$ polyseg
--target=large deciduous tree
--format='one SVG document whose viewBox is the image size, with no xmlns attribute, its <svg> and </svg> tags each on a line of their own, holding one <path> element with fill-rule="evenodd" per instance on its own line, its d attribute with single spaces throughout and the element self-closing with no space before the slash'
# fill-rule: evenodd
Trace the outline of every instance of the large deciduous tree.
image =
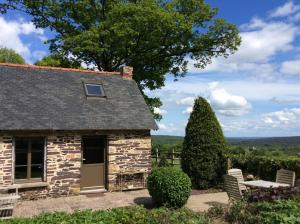
<svg viewBox="0 0 300 224">
<path fill-rule="evenodd" d="M 5 48 L 0 48 L 0 63 L 8 63 L 21 64 L 25 64 L 25 61 L 23 57 L 15 51 L 12 49 L 7 48 L 3 47 Z"/>
<path fill-rule="evenodd" d="M 75 0 L 54 1 L 50 0 L 8 0 L 0 4 L 0 12 L 4 13 L 10 9 L 18 9 L 30 14 L 33 22 L 37 27 L 52 29 L 56 35 L 49 42 L 51 51 L 74 56 L 79 61 L 94 65 L 99 70 L 115 71 L 124 64 L 134 67 L 134 77 L 139 87 L 143 92 L 146 88 L 152 90 L 163 87 L 166 73 L 172 73 L 175 79 L 184 76 L 187 71 L 188 60 L 193 61 L 197 67 L 204 68 L 215 56 L 226 56 L 237 50 L 240 40 L 236 26 L 220 18 L 216 18 L 217 9 L 211 7 L 203 0 Z M 145 99 L 152 109 L 161 105 L 159 98 L 150 98 L 145 95 Z"/>
<path fill-rule="evenodd" d="M 52 54 L 42 58 L 42 59 L 35 62 L 34 64 L 40 66 L 48 66 L 55 67 L 72 68 L 80 68 L 81 66 L 79 62 L 75 60 L 73 60 L 58 54 Z"/>
<path fill-rule="evenodd" d="M 226 160 L 224 155 L 227 145 L 220 125 L 209 103 L 204 98 L 200 97 L 196 100 L 186 128 L 186 134 L 184 139 L 181 157 L 181 164 L 182 170 L 188 174 L 192 181 L 193 187 L 203 189 L 211 187 L 221 182 L 222 177 L 225 173 L 226 167 Z"/>
</svg>

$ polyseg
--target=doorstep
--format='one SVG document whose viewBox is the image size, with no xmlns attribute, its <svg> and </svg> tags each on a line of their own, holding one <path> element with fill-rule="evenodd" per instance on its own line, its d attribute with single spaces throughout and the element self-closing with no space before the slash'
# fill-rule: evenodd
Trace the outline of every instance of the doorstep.
<svg viewBox="0 0 300 224">
<path fill-rule="evenodd" d="M 87 194 L 91 194 L 100 193 L 104 193 L 108 191 L 104 188 L 99 188 L 101 189 L 94 189 L 82 190 L 81 189 L 80 194 L 84 194 L 82 195 Z"/>
</svg>

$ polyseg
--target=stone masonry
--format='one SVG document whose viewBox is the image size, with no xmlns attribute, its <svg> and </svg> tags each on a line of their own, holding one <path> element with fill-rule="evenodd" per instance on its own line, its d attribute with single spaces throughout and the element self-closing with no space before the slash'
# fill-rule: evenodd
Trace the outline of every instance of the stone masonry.
<svg viewBox="0 0 300 224">
<path fill-rule="evenodd" d="M 29 199 L 39 198 L 49 196 L 53 197 L 66 196 L 73 194 L 78 194 L 80 191 L 81 147 L 81 140 L 82 134 L 78 132 L 78 134 L 70 134 L 66 133 L 59 135 L 57 134 L 47 135 L 46 140 L 46 165 L 45 163 L 46 172 L 44 178 L 48 185 L 48 187 L 41 188 L 25 189 L 20 190 L 22 198 Z M 107 137 L 107 145 L 106 184 L 106 188 L 110 191 L 119 190 L 120 186 L 118 180 L 120 173 L 139 173 L 148 174 L 151 170 L 151 140 L 150 131 L 115 131 L 104 133 Z M 9 185 L 13 183 L 13 137 L 9 136 L 0 136 L 0 185 Z"/>
<path fill-rule="evenodd" d="M 12 167 L 12 147 L 13 149 L 12 141 L 12 137 L 2 136 L 0 136 L 0 186 L 3 185 L 10 185 L 12 182 L 12 172 L 13 174 Z"/>
<path fill-rule="evenodd" d="M 118 179 L 121 173 L 143 173 L 148 174 L 151 170 L 151 137 L 149 131 L 139 131 L 135 132 L 120 133 L 112 135 L 108 135 L 108 185 L 108 191 L 118 190 L 120 186 L 119 187 Z"/>
<path fill-rule="evenodd" d="M 49 185 L 49 195 L 54 197 L 63 195 L 65 196 L 70 194 L 79 193 L 80 189 L 80 178 L 81 156 L 81 135 L 76 135 L 74 136 L 48 136 L 47 141 L 47 153 L 46 157 L 47 163 L 47 181 Z"/>
</svg>

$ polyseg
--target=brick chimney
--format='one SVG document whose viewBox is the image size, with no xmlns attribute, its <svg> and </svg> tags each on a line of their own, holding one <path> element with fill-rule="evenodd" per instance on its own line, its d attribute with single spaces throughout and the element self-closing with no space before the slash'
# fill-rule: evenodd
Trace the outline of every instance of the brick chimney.
<svg viewBox="0 0 300 224">
<path fill-rule="evenodd" d="M 121 68 L 120 73 L 124 80 L 125 79 L 132 80 L 133 74 L 133 67 L 128 66 L 124 66 L 122 67 Z"/>
</svg>

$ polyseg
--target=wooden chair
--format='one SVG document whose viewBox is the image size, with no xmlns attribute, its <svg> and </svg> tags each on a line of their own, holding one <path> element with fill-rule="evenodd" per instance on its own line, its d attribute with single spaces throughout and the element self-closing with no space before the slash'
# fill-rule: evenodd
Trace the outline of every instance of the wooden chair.
<svg viewBox="0 0 300 224">
<path fill-rule="evenodd" d="M 225 189 L 228 195 L 229 199 L 236 201 L 239 201 L 243 199 L 243 195 L 241 189 L 240 190 L 240 185 L 237 178 L 233 176 L 229 175 L 224 175 L 224 181 Z"/>
<path fill-rule="evenodd" d="M 2 194 L 0 197 L 0 220 L 3 219 L 7 219 L 12 218 L 13 212 L 14 207 L 17 201 L 20 197 L 20 196 L 14 194 L 10 195 L 9 194 L 5 195 Z"/>
<path fill-rule="evenodd" d="M 282 169 L 281 169 L 277 171 L 276 178 L 276 182 L 279 183 L 288 184 L 292 187 L 294 187 L 295 181 L 295 172 L 293 171 Z"/>
<path fill-rule="evenodd" d="M 234 168 L 232 169 L 227 170 L 227 174 L 233 176 L 237 178 L 240 186 L 240 190 L 243 191 L 247 191 L 247 189 L 245 185 L 239 183 L 244 181 L 243 175 L 241 169 L 238 169 Z"/>
</svg>

